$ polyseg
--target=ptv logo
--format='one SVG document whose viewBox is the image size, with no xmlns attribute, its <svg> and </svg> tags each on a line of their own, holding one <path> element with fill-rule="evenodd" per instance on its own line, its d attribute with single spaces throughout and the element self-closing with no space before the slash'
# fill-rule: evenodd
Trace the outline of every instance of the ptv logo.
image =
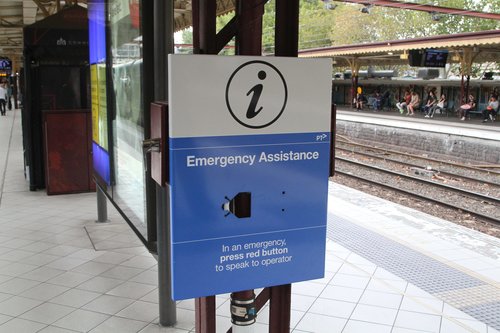
<svg viewBox="0 0 500 333">
<path fill-rule="evenodd" d="M 269 126 L 279 119 L 285 109 L 288 96 L 287 86 L 284 78 L 280 71 L 273 65 L 263 61 L 258 60 L 248 62 L 238 67 L 232 74 L 227 83 L 225 95 L 227 107 L 231 115 L 237 122 L 246 127 L 256 129 L 263 128 Z"/>
</svg>

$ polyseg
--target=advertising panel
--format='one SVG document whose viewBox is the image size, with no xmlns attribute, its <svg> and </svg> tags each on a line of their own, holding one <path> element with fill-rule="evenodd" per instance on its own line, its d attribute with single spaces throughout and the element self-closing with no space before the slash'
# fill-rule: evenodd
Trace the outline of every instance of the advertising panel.
<svg viewBox="0 0 500 333">
<path fill-rule="evenodd" d="M 105 4 L 103 0 L 93 0 L 88 2 L 89 36 L 89 47 L 91 86 L 92 112 L 93 163 L 95 173 L 110 186 L 110 166 L 108 142 L 107 98 L 106 83 L 106 43 Z"/>
<path fill-rule="evenodd" d="M 328 177 L 329 173 L 331 64 L 329 59 L 307 59 L 267 57 L 228 57 L 200 55 L 169 55 L 169 104 L 170 204 L 172 251 L 173 297 L 178 300 L 321 278 L 324 274 Z"/>
</svg>

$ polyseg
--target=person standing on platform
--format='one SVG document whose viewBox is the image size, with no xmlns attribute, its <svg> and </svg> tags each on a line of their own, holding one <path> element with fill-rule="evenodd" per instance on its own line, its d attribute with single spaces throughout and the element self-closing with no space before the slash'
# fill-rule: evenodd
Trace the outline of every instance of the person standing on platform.
<svg viewBox="0 0 500 333">
<path fill-rule="evenodd" d="M 358 86 L 356 92 L 356 96 L 354 100 L 354 103 L 357 111 L 359 111 L 363 109 L 363 106 L 365 98 L 362 93 L 362 87 Z"/>
<path fill-rule="evenodd" d="M 359 111 L 363 109 L 364 99 L 365 99 L 363 95 L 361 93 L 357 93 L 356 95 L 355 102 L 355 106 L 357 111 Z"/>
<path fill-rule="evenodd" d="M 8 80 L 5 87 L 7 92 L 6 98 L 7 102 L 6 103 L 9 111 L 12 110 L 12 104 L 11 100 L 12 94 L 12 86 Z"/>
<path fill-rule="evenodd" d="M 373 106 L 374 111 L 379 111 L 381 110 L 382 102 L 382 97 L 379 91 L 378 90 L 375 92 Z"/>
<path fill-rule="evenodd" d="M 13 85 L 12 83 L 12 94 L 14 102 L 14 109 L 18 109 L 18 99 L 17 84 L 15 81 Z"/>
<path fill-rule="evenodd" d="M 6 107 L 7 91 L 5 88 L 5 84 L 3 81 L 0 85 L 0 114 L 3 116 L 5 116 L 6 112 Z"/>
</svg>

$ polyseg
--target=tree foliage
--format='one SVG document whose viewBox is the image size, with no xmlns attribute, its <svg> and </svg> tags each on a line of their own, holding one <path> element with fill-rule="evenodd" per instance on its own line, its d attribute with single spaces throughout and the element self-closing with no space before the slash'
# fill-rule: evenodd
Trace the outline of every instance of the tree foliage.
<svg viewBox="0 0 500 333">
<path fill-rule="evenodd" d="M 299 49 L 307 49 L 320 47 L 355 44 L 380 41 L 405 39 L 456 33 L 500 29 L 500 21 L 490 20 L 458 15 L 439 14 L 439 21 L 435 21 L 429 13 L 412 10 L 406 10 L 394 8 L 376 7 L 370 8 L 370 14 L 361 13 L 361 5 L 338 2 L 329 2 L 335 5 L 335 9 L 330 11 L 323 0 L 300 0 L 299 33 Z M 453 8 L 457 8 L 457 14 L 463 9 L 496 13 L 500 12 L 500 0 L 434 0 L 435 5 Z M 264 55 L 274 53 L 275 0 L 269 0 L 265 6 L 265 13 L 263 19 L 263 31 L 262 42 Z M 234 13 L 217 17 L 217 31 L 230 21 Z M 183 35 L 184 43 L 189 43 L 193 40 L 190 30 L 184 30 Z M 233 48 L 222 50 L 221 54 L 233 54 Z M 427 1 L 419 0 L 415 2 L 430 3 Z"/>
<path fill-rule="evenodd" d="M 361 6 L 353 4 L 332 2 L 337 5 L 334 11 L 326 9 L 322 1 L 308 0 L 310 1 L 301 1 L 300 34 L 300 42 L 301 48 L 308 48 L 322 46 L 342 45 L 422 37 L 436 35 L 499 29 L 500 25 L 498 21 L 459 15 L 438 14 L 440 21 L 434 21 L 430 13 L 412 10 L 406 10 L 395 8 L 376 7 L 370 8 L 370 14 L 361 13 Z M 457 8 L 457 13 L 464 9 L 488 12 L 500 12 L 500 0 L 442 0 L 435 1 L 435 5 Z"/>
</svg>

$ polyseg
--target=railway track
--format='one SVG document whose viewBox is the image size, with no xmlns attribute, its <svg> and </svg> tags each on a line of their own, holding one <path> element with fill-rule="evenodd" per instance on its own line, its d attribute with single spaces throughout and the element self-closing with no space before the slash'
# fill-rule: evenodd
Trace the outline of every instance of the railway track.
<svg viewBox="0 0 500 333">
<path fill-rule="evenodd" d="M 450 171 L 442 171 L 440 168 L 436 169 L 428 165 L 419 164 L 406 162 L 396 158 L 392 158 L 381 154 L 375 154 L 363 152 L 353 151 L 349 149 L 336 147 L 337 155 L 340 151 L 342 157 L 351 157 L 356 159 L 360 158 L 375 164 L 387 165 L 388 164 L 400 169 L 413 171 L 415 173 L 420 171 L 423 174 L 427 174 L 429 178 L 436 182 L 446 182 L 466 190 L 472 187 L 478 191 L 485 192 L 494 197 L 500 197 L 500 183 L 492 181 L 455 173 Z"/>
<path fill-rule="evenodd" d="M 425 168 L 431 167 L 432 169 L 437 170 L 443 175 L 447 175 L 464 179 L 471 181 L 481 181 L 486 184 L 491 184 L 496 186 L 500 186 L 500 172 L 496 170 L 481 168 L 455 162 L 439 160 L 434 158 L 387 149 L 343 140 L 336 140 L 336 150 L 349 151 L 358 154 L 362 154 L 368 157 L 381 158 L 395 162 L 405 163 L 414 167 Z"/>
<path fill-rule="evenodd" d="M 353 178 L 402 193 L 430 202 L 436 203 L 450 208 L 457 209 L 486 221 L 495 223 L 500 225 L 500 199 L 495 197 L 436 182 L 418 177 L 367 164 L 341 157 L 336 157 L 336 173 Z M 380 178 L 380 174 L 384 174 L 383 180 L 375 180 Z M 429 187 L 434 188 L 429 192 Z M 355 174 L 351 171 L 355 168 Z"/>
</svg>

